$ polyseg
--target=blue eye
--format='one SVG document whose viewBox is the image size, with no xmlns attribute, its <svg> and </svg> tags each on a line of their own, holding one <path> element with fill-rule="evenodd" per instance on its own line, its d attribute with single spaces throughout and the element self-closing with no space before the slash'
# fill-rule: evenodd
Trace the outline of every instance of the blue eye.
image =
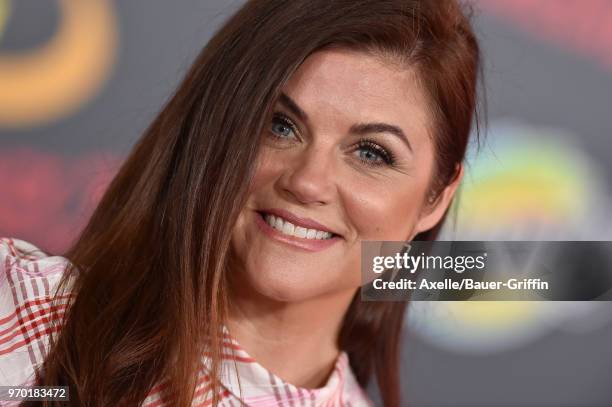
<svg viewBox="0 0 612 407">
<path fill-rule="evenodd" d="M 296 129 L 295 131 L 295 126 L 289 119 L 284 116 L 279 114 L 275 114 L 272 120 L 271 128 L 271 132 L 278 138 L 285 139 L 291 138 L 292 134 L 295 138 Z"/>
<path fill-rule="evenodd" d="M 362 160 L 366 161 L 375 162 L 379 162 L 383 161 L 382 157 L 378 154 L 370 150 L 359 150 L 359 155 Z"/>
<path fill-rule="evenodd" d="M 358 144 L 358 153 L 359 159 L 368 165 L 375 166 L 387 165 L 392 166 L 395 162 L 394 156 L 383 147 L 371 140 L 367 139 L 361 139 Z"/>
</svg>

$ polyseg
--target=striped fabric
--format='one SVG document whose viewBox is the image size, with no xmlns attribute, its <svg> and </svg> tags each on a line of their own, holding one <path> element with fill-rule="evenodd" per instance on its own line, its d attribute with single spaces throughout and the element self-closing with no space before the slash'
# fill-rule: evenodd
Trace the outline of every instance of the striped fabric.
<svg viewBox="0 0 612 407">
<path fill-rule="evenodd" d="M 59 256 L 49 256 L 30 243 L 19 239 L 0 238 L 0 385 L 27 385 L 33 383 L 34 369 L 41 364 L 48 349 L 48 335 L 52 333 L 51 318 L 63 315 L 70 294 L 66 295 L 56 309 L 51 307 L 51 297 L 69 260 Z M 259 364 L 227 334 L 223 348 L 226 356 L 223 361 L 220 378 L 222 385 L 220 406 L 356 406 L 372 406 L 373 404 L 357 382 L 350 368 L 347 354 L 343 352 L 339 355 L 334 369 L 326 384 L 318 389 L 299 388 L 284 381 Z M 210 379 L 208 375 L 209 360 L 203 355 L 196 394 L 192 406 L 207 406 L 211 404 Z M 165 387 L 163 382 L 152 388 L 141 407 L 163 407 L 162 391 Z"/>
</svg>

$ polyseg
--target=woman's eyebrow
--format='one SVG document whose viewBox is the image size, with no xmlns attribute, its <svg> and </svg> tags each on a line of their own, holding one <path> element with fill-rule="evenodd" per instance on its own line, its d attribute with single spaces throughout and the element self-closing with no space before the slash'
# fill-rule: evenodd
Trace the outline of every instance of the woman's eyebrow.
<svg viewBox="0 0 612 407">
<path fill-rule="evenodd" d="M 392 135 L 400 139 L 408 147 L 411 152 L 413 152 L 413 149 L 408 139 L 400 127 L 391 124 L 375 122 L 376 123 L 360 123 L 352 125 L 348 132 L 358 135 L 364 135 L 370 133 L 387 133 Z"/>
<path fill-rule="evenodd" d="M 400 127 L 386 123 L 375 122 L 373 123 L 360 123 L 352 125 L 348 132 L 358 135 L 363 135 L 371 133 L 387 133 L 398 137 L 408 148 L 413 153 L 413 149 L 408 139 Z M 299 118 L 302 122 L 308 122 L 308 115 L 298 106 L 296 102 L 285 93 L 281 91 L 279 98 L 279 102 Z"/>
<path fill-rule="evenodd" d="M 302 121 L 307 123 L 308 119 L 308 115 L 298 106 L 296 102 L 291 99 L 288 95 L 283 92 L 282 91 L 279 97 L 279 102 L 283 105 L 288 109 Z"/>
</svg>

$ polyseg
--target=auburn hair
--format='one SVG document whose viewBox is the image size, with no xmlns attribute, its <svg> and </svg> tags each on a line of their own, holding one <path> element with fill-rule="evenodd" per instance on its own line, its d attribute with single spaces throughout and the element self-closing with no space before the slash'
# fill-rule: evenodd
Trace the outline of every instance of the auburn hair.
<svg viewBox="0 0 612 407">
<path fill-rule="evenodd" d="M 244 204 L 260 143 L 260 138 L 282 86 L 310 54 L 327 48 L 338 47 L 374 54 L 415 69 L 426 94 L 434 122 L 435 170 L 430 187 L 432 199 L 457 176 L 457 166 L 463 161 L 474 120 L 478 124 L 476 102 L 477 84 L 481 69 L 479 47 L 471 26 L 469 8 L 452 0 L 249 0 L 231 16 L 203 48 L 179 85 L 122 164 L 80 235 L 63 255 L 72 263 L 62 278 L 57 295 L 70 291 L 74 294 L 64 315 L 57 320 L 57 333 L 51 337 L 49 352 L 37 376 L 37 385 L 69 385 L 72 405 L 101 406 L 140 405 L 156 382 L 166 382 L 165 400 L 171 406 L 190 407 L 203 352 L 210 354 L 213 384 L 211 389 L 215 405 L 220 384 L 216 374 L 221 365 L 221 330 L 227 315 L 227 277 L 231 231 Z M 357 292 L 345 316 L 338 342 L 349 355 L 351 367 L 363 388 L 375 378 L 385 407 L 400 406 L 399 347 L 406 302 L 361 302 Z M 416 236 L 414 240 L 435 240 L 447 214 L 435 227 Z"/>
</svg>

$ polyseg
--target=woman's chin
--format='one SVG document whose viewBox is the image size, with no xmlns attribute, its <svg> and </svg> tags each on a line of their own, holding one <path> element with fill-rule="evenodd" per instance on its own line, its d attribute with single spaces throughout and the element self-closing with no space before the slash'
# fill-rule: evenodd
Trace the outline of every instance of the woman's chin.
<svg viewBox="0 0 612 407">
<path fill-rule="evenodd" d="M 331 281 L 328 274 L 319 277 L 316 270 L 310 270 L 303 268 L 297 270 L 285 267 L 283 268 L 273 268 L 269 269 L 259 267 L 255 268 L 249 268 L 241 273 L 240 278 L 234 279 L 232 283 L 236 292 L 240 294 L 242 298 L 249 297 L 281 302 L 295 302 L 304 301 L 324 295 L 334 291 L 339 288 L 337 282 Z"/>
<path fill-rule="evenodd" d="M 282 302 L 295 302 L 307 300 L 323 294 L 329 290 L 323 282 L 309 278 L 296 278 L 296 276 L 282 275 L 268 276 L 266 278 L 260 274 L 258 276 L 254 276 L 243 282 L 251 287 L 244 287 L 243 292 L 251 291 L 270 300 Z"/>
</svg>

